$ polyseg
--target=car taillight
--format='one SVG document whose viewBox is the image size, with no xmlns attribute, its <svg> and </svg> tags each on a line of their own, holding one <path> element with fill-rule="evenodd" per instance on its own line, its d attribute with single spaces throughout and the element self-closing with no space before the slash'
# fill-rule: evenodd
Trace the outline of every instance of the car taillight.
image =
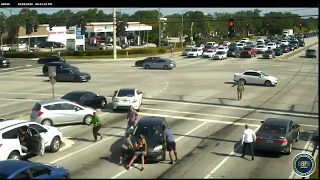
<svg viewBox="0 0 320 180">
<path fill-rule="evenodd" d="M 262 140 L 263 138 L 259 136 L 256 136 L 256 140 Z"/>
<path fill-rule="evenodd" d="M 137 99 L 134 99 L 132 103 L 136 103 L 137 101 Z"/>
<path fill-rule="evenodd" d="M 114 102 L 118 102 L 118 99 L 116 98 L 114 98 Z"/>
<path fill-rule="evenodd" d="M 37 113 L 38 116 L 40 116 L 44 113 L 40 110 L 38 110 Z"/>
<path fill-rule="evenodd" d="M 77 104 L 80 102 L 76 101 L 72 101 Z"/>
<path fill-rule="evenodd" d="M 278 142 L 280 143 L 284 143 L 288 142 L 288 139 L 286 138 L 284 139 L 279 139 Z"/>
</svg>

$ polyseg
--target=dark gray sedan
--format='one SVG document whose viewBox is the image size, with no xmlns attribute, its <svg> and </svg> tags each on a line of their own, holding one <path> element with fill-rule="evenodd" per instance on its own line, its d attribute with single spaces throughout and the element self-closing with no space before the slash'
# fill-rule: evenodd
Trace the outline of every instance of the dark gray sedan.
<svg viewBox="0 0 320 180">
<path fill-rule="evenodd" d="M 265 59 L 272 59 L 276 57 L 274 56 L 276 56 L 274 51 L 270 49 L 269 49 L 265 51 L 262 56 L 264 60 Z"/>
<path fill-rule="evenodd" d="M 70 68 L 63 68 L 65 69 L 61 69 L 56 72 L 56 78 L 55 76 L 56 81 L 75 82 L 86 82 L 90 80 L 91 78 L 90 74 L 84 72 L 80 72 L 78 69 Z"/>
<path fill-rule="evenodd" d="M 176 67 L 176 63 L 173 61 L 169 59 L 164 58 L 160 58 L 150 62 L 145 62 L 143 63 L 143 67 L 146 69 L 166 69 L 164 70 L 172 69 Z"/>
<path fill-rule="evenodd" d="M 255 150 L 267 151 L 272 152 L 280 153 L 291 154 L 293 143 L 298 141 L 299 140 L 300 130 L 300 125 L 296 124 L 291 120 L 274 118 L 268 118 L 264 121 L 262 121 L 262 125 L 258 131 L 257 130 L 256 137 Z"/>
</svg>

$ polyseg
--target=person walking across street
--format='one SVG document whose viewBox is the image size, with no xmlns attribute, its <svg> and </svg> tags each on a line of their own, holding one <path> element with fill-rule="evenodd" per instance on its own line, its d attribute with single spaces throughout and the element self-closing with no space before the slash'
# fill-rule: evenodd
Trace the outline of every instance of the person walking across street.
<svg viewBox="0 0 320 180">
<path fill-rule="evenodd" d="M 144 158 L 147 154 L 147 144 L 144 136 L 142 135 L 140 135 L 138 140 L 136 141 L 134 147 L 135 145 L 136 150 L 135 154 L 130 161 L 126 168 L 129 169 L 130 167 L 136 159 L 137 158 L 140 156 L 141 156 L 141 162 L 142 166 L 140 170 L 143 171 L 144 169 Z"/>
<path fill-rule="evenodd" d="M 125 157 L 125 156 L 130 154 L 130 150 L 133 150 L 133 146 L 131 140 L 131 133 L 126 133 L 126 135 L 121 146 L 120 153 L 121 153 L 120 155 L 120 159 L 119 166 L 122 166 L 123 162 L 123 160 Z"/>
<path fill-rule="evenodd" d="M 128 131 L 130 127 L 133 127 L 137 124 L 138 120 L 138 115 L 137 111 L 132 107 L 134 106 L 130 106 L 130 109 L 127 115 L 127 127 L 126 131 Z"/>
<path fill-rule="evenodd" d="M 92 120 L 91 124 L 93 124 L 93 135 L 96 143 L 98 136 L 100 136 L 100 140 L 102 140 L 103 136 L 99 133 L 100 128 L 101 128 L 100 118 L 97 114 L 96 116 L 96 111 L 95 113 L 94 111 Z"/>
<path fill-rule="evenodd" d="M 239 81 L 237 85 L 237 92 L 238 100 L 239 102 L 242 98 L 242 94 L 244 90 L 244 83 L 241 81 Z"/>
<path fill-rule="evenodd" d="M 256 140 L 256 136 L 255 132 L 251 129 L 250 130 L 248 125 L 245 125 L 245 130 L 243 134 L 241 142 L 242 146 L 242 156 L 240 157 L 244 158 L 246 151 L 247 148 L 249 148 L 250 152 L 251 157 L 252 155 L 252 160 L 254 160 L 254 144 L 253 144 Z"/>
<path fill-rule="evenodd" d="M 163 133 L 164 142 L 166 143 L 167 151 L 169 152 L 169 156 L 171 161 L 170 160 L 170 164 L 173 164 L 172 152 L 174 152 L 175 157 L 175 161 L 177 161 L 178 160 L 177 155 L 176 146 L 176 142 L 175 142 L 172 130 L 169 128 L 165 128 L 167 127 L 163 125 L 162 127 Z"/>
</svg>

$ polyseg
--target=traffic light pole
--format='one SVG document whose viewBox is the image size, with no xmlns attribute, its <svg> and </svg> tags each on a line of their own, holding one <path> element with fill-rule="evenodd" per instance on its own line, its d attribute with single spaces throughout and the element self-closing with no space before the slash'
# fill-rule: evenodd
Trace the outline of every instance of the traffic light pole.
<svg viewBox="0 0 320 180">
<path fill-rule="evenodd" d="M 4 55 L 3 50 L 3 46 L 2 48 L 3 43 L 2 32 L 0 35 L 0 42 L 1 52 L 1 56 L 3 56 Z"/>
<path fill-rule="evenodd" d="M 28 52 L 30 52 L 30 33 L 28 36 Z"/>
<path fill-rule="evenodd" d="M 117 35 L 116 28 L 116 8 L 113 8 L 113 56 L 114 60 L 117 59 L 117 50 L 116 48 L 117 46 L 116 41 L 117 43 L 117 38 L 116 33 Z"/>
</svg>

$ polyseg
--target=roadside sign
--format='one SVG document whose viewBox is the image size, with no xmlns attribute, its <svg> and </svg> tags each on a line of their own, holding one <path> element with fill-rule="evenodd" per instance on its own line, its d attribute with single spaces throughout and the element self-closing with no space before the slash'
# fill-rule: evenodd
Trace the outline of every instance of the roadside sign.
<svg viewBox="0 0 320 180">
<path fill-rule="evenodd" d="M 56 66 L 49 66 L 48 69 L 49 77 L 55 77 L 56 75 Z"/>
<path fill-rule="evenodd" d="M 54 85 L 56 82 L 55 78 L 53 77 L 49 77 L 49 80 L 52 85 Z"/>
</svg>

